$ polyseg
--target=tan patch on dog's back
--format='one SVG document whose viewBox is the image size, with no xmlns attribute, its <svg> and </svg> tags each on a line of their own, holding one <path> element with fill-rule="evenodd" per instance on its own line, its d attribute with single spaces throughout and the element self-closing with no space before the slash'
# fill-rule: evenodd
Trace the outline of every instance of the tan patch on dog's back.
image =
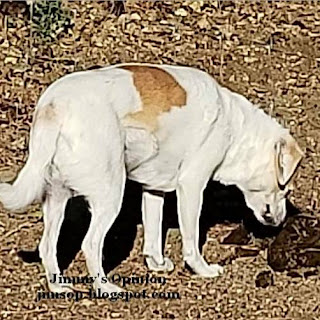
<svg viewBox="0 0 320 320">
<path fill-rule="evenodd" d="M 169 112 L 172 107 L 181 107 L 186 105 L 186 92 L 174 78 L 174 77 L 165 71 L 157 67 L 141 66 L 122 66 L 121 68 L 133 72 L 133 81 L 142 101 L 142 106 L 143 110 L 131 113 L 128 117 L 137 122 L 147 126 L 149 129 L 154 130 L 158 127 L 157 118 L 162 112 Z"/>
</svg>

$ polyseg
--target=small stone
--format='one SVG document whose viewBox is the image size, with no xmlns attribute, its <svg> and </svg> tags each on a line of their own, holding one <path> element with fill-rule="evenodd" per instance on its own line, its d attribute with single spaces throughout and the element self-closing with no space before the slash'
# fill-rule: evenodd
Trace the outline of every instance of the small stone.
<svg viewBox="0 0 320 320">
<path fill-rule="evenodd" d="M 18 60 L 16 57 L 8 56 L 10 57 L 6 57 L 4 61 L 5 64 L 11 63 L 12 64 L 16 64 Z"/>
<path fill-rule="evenodd" d="M 121 319 L 123 315 L 121 313 L 117 312 L 111 312 L 111 314 L 110 315 L 112 319 Z"/>
<path fill-rule="evenodd" d="M 202 0 L 199 1 L 199 0 L 195 1 L 193 1 L 193 2 L 189 4 L 189 8 L 190 7 L 195 11 L 199 13 L 200 11 L 201 13 L 201 9 L 204 4 L 204 1 Z"/>
<path fill-rule="evenodd" d="M 177 10 L 173 13 L 177 16 L 181 16 L 184 17 L 188 15 L 188 13 L 185 9 L 181 8 Z"/>
<path fill-rule="evenodd" d="M 140 15 L 137 13 L 133 13 L 130 15 L 130 19 L 133 20 L 139 20 L 140 22 L 141 18 Z"/>
<path fill-rule="evenodd" d="M 203 29 L 209 27 L 209 22 L 207 20 L 206 16 L 203 16 L 197 23 L 197 25 L 201 28 L 199 29 Z"/>
<path fill-rule="evenodd" d="M 273 273 L 270 271 L 268 270 L 260 272 L 256 277 L 256 279 L 255 281 L 256 287 L 266 288 L 269 286 L 274 284 L 274 280 Z"/>
</svg>

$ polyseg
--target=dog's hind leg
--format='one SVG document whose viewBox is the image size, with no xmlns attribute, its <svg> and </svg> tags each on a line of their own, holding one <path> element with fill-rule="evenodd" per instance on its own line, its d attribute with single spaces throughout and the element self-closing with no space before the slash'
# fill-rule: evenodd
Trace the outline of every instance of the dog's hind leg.
<svg viewBox="0 0 320 320">
<path fill-rule="evenodd" d="M 143 253 L 146 257 L 146 262 L 150 270 L 157 271 L 171 271 L 175 268 L 172 262 L 169 258 L 163 257 L 162 248 L 162 226 L 164 195 L 158 194 L 147 191 L 144 190 L 142 200 L 142 214 L 144 230 L 144 242 Z"/>
<path fill-rule="evenodd" d="M 58 182 L 59 183 L 53 183 L 47 193 L 46 198 L 43 204 L 44 224 L 44 230 L 42 238 L 40 242 L 39 249 L 41 259 L 46 271 L 49 289 L 52 291 L 57 292 L 70 291 L 70 288 L 66 286 L 62 286 L 58 281 L 55 281 L 60 274 L 57 258 L 57 245 L 60 229 L 63 221 L 66 205 L 68 200 L 71 196 L 71 191 Z"/>
<path fill-rule="evenodd" d="M 96 291 L 101 290 L 101 292 L 117 292 L 122 290 L 115 285 L 107 281 L 102 264 L 102 253 L 105 236 L 114 222 L 120 211 L 124 190 L 126 174 L 125 173 L 124 160 L 123 163 L 119 163 L 108 170 L 108 174 L 100 175 L 101 176 L 91 175 L 96 186 L 95 190 L 85 196 L 89 204 L 92 217 L 91 218 L 89 229 L 82 244 L 82 249 L 86 258 L 87 267 L 90 274 L 95 280 L 93 285 Z"/>
</svg>

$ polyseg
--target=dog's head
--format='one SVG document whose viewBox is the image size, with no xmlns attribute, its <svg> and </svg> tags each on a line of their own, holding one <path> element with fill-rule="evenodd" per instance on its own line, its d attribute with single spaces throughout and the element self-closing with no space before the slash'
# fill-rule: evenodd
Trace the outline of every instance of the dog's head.
<svg viewBox="0 0 320 320">
<path fill-rule="evenodd" d="M 267 147 L 266 154 L 260 155 L 267 161 L 261 161 L 265 164 L 259 168 L 258 173 L 253 181 L 244 188 L 242 189 L 247 206 L 253 210 L 254 214 L 259 221 L 266 225 L 278 226 L 284 221 L 286 214 L 286 196 L 290 188 L 289 184 L 303 156 L 303 153 L 294 139 L 289 134 L 284 137 L 278 139 L 271 147 Z"/>
</svg>

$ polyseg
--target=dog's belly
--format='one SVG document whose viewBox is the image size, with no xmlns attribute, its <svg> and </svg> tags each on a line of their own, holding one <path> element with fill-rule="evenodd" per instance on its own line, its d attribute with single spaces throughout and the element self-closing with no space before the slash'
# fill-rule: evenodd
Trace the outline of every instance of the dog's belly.
<svg viewBox="0 0 320 320">
<path fill-rule="evenodd" d="M 128 178 L 139 183 L 143 184 L 146 189 L 150 189 L 169 192 L 175 190 L 180 170 L 181 165 L 188 153 L 190 140 L 187 136 L 193 133 L 189 132 L 187 133 L 177 127 L 170 127 L 170 130 L 165 128 L 154 134 L 145 130 L 130 128 L 130 133 L 127 132 L 125 158 Z"/>
<path fill-rule="evenodd" d="M 176 188 L 179 171 L 180 164 L 182 160 L 180 159 L 170 160 L 164 155 L 159 155 L 153 159 L 143 163 L 133 170 L 128 172 L 128 179 L 141 183 L 146 189 L 163 191 L 167 192 L 175 190 Z"/>
<path fill-rule="evenodd" d="M 194 111 L 196 109 L 191 107 L 186 107 L 184 110 L 176 109 L 159 117 L 159 129 L 151 133 L 148 129 L 129 127 L 126 132 L 126 149 L 125 155 L 128 179 L 141 183 L 147 189 L 169 192 L 176 189 L 181 170 L 182 164 L 186 161 L 192 161 L 197 155 L 198 149 L 205 138 L 209 129 L 209 125 L 202 120 L 202 114 Z"/>
</svg>

